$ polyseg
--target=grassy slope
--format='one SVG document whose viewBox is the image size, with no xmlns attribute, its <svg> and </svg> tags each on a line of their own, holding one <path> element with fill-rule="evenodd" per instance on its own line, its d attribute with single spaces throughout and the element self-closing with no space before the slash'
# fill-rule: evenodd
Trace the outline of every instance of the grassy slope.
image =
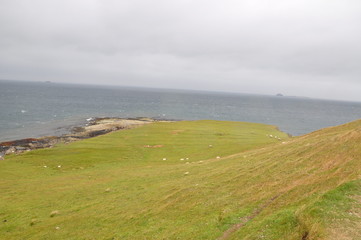
<svg viewBox="0 0 361 240">
<path fill-rule="evenodd" d="M 249 220 L 242 227 L 229 235 L 230 239 L 358 239 L 360 222 L 358 204 L 361 194 L 360 169 L 361 121 L 316 132 L 305 136 L 287 140 L 285 144 L 265 135 L 270 134 L 286 139 L 286 135 L 269 126 L 247 123 L 208 121 L 195 121 L 191 122 L 157 123 L 135 129 L 122 131 L 66 145 L 60 145 L 54 148 L 35 151 L 19 156 L 9 157 L 0 163 L 0 236 L 6 239 L 216 239 L 235 224 Z M 60 213 L 50 218 L 50 212 L 58 209 Z M 147 145 L 164 145 L 156 148 L 143 147 Z"/>
</svg>

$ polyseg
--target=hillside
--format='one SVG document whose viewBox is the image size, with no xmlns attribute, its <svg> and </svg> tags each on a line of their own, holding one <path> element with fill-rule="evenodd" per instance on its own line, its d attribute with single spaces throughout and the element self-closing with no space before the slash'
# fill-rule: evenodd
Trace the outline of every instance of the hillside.
<svg viewBox="0 0 361 240">
<path fill-rule="evenodd" d="M 0 161 L 0 238 L 5 239 L 298 239 L 361 239 L 361 120 L 344 125 L 321 130 L 301 137 L 290 138 L 272 126 L 239 122 L 203 121 L 158 122 L 81 141 L 57 146 L 53 148 L 33 151 L 20 155 L 7 156 L 6 160 Z"/>
</svg>

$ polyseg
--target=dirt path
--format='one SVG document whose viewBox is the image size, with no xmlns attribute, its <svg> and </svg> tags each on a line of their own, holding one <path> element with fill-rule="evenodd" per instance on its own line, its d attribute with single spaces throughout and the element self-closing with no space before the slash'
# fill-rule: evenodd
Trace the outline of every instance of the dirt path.
<svg viewBox="0 0 361 240">
<path fill-rule="evenodd" d="M 241 221 L 241 222 L 234 225 L 224 232 L 222 236 L 217 239 L 218 240 L 223 240 L 228 239 L 231 235 L 232 234 L 244 226 L 250 221 L 261 213 L 263 209 L 264 209 L 267 207 L 281 195 L 282 194 L 278 194 L 270 199 L 254 210 L 254 212 L 250 215 L 246 217 L 240 219 Z"/>
</svg>

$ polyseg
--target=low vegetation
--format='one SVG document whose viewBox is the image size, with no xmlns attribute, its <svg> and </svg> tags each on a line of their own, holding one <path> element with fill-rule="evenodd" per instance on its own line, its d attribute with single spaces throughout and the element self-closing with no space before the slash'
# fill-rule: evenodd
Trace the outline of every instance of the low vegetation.
<svg viewBox="0 0 361 240">
<path fill-rule="evenodd" d="M 322 239 L 361 239 L 361 121 L 322 130 L 300 137 L 290 138 L 272 126 L 250 123 L 214 121 L 182 121 L 178 122 L 157 122 L 68 144 L 60 144 L 50 149 L 41 149 L 18 155 L 10 155 L 0 162 L 0 239 L 268 239 L 295 239 L 299 240 Z"/>
</svg>

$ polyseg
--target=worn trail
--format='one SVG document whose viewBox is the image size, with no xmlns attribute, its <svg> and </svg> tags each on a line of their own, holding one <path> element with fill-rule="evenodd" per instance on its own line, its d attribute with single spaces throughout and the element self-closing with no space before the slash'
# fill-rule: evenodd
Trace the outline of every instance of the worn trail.
<svg viewBox="0 0 361 240">
<path fill-rule="evenodd" d="M 261 205 L 260 207 L 256 208 L 252 214 L 246 217 L 240 219 L 241 221 L 241 222 L 234 225 L 224 232 L 222 236 L 217 239 L 218 240 L 223 240 L 228 239 L 231 235 L 233 233 L 238 230 L 244 226 L 250 221 L 262 212 L 262 210 L 269 206 L 272 202 L 276 200 L 281 194 L 278 194 L 270 199 L 266 202 Z"/>
</svg>

